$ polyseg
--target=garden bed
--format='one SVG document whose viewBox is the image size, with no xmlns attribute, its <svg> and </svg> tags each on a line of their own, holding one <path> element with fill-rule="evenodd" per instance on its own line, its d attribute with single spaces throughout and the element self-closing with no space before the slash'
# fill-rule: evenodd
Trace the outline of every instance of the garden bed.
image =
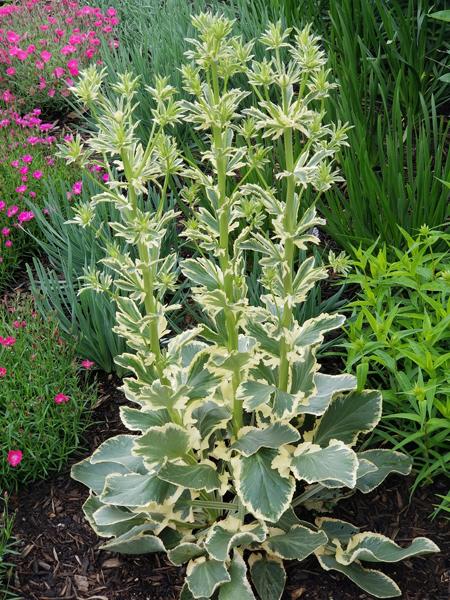
<svg viewBox="0 0 450 600">
<path fill-rule="evenodd" d="M 173 566 L 163 557 L 157 554 L 134 557 L 114 554 L 98 550 L 99 540 L 86 521 L 81 508 L 87 496 L 86 488 L 71 479 L 66 471 L 54 478 L 34 484 L 12 499 L 12 507 L 17 509 L 15 533 L 19 541 L 20 553 L 12 560 L 16 565 L 14 589 L 28 600 L 66 599 L 93 600 L 176 600 L 182 587 L 183 570 Z M 445 558 L 450 554 L 448 523 L 444 518 L 430 521 L 429 514 L 436 494 L 445 492 L 445 482 L 436 482 L 433 487 L 419 489 L 409 505 L 409 482 L 403 478 L 391 477 L 373 493 L 366 496 L 359 494 L 339 503 L 335 516 L 389 536 L 402 544 L 410 543 L 414 537 L 428 535 L 440 548 L 442 553 L 422 558 L 416 558 L 382 569 L 399 583 L 405 600 L 447 600 L 450 594 L 450 568 Z M 372 597 L 363 592 L 342 576 L 332 573 L 324 573 L 313 557 L 300 564 L 293 562 L 287 564 L 288 581 L 283 600 L 368 600 Z M 119 407 L 125 400 L 121 392 L 117 390 L 118 381 L 108 378 L 100 384 L 100 404 L 94 412 L 95 424 L 85 440 L 86 456 L 107 438 L 124 431 L 118 412 Z"/>
</svg>

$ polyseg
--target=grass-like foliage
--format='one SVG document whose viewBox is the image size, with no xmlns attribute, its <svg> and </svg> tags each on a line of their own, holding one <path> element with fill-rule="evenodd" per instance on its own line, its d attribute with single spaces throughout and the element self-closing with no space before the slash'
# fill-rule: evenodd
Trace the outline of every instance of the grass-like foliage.
<svg viewBox="0 0 450 600">
<path fill-rule="evenodd" d="M 16 596 L 8 590 L 10 580 L 12 572 L 12 567 L 8 561 L 11 555 L 14 554 L 14 543 L 13 532 L 14 516 L 8 512 L 8 495 L 3 496 L 0 489 L 0 596 L 1 600 L 17 600 Z"/>
<path fill-rule="evenodd" d="M 297 262 L 300 253 L 319 241 L 312 228 L 323 223 L 313 208 L 304 208 L 303 191 L 310 188 L 319 194 L 339 179 L 334 166 L 335 155 L 346 139 L 346 126 L 324 125 L 323 102 L 329 91 L 324 52 L 309 27 L 292 31 L 270 24 L 260 40 L 266 57 L 253 61 L 253 45 L 232 34 L 232 21 L 205 12 L 192 19 L 196 31 L 181 75 L 190 99 L 179 102 L 167 80 L 160 77 L 148 91 L 154 99 L 153 122 L 146 148 L 135 137 L 134 98 L 139 81 L 125 73 L 107 93 L 102 93 L 102 73 L 89 68 L 73 91 L 94 113 L 98 129 L 84 146 L 79 138 L 61 150 L 68 160 L 86 163 L 94 153 L 110 159 L 120 171 L 90 203 L 80 208 L 73 220 L 88 228 L 99 203 L 112 202 L 121 214 L 109 227 L 137 251 L 137 259 L 111 245 L 103 262 L 119 275 L 114 281 L 91 268 L 83 278 L 88 289 L 112 290 L 117 304 L 116 329 L 131 350 L 115 360 L 134 374 L 124 380 L 124 392 L 139 408 L 123 407 L 120 417 L 132 433 L 108 439 L 91 456 L 73 467 L 72 476 L 92 489 L 83 509 L 95 532 L 108 539 L 102 548 L 131 554 L 164 550 L 175 565 L 188 564 L 181 599 L 250 599 L 278 600 L 286 582 L 282 559 L 302 560 L 313 553 L 325 570 L 341 571 L 368 592 L 384 598 L 401 594 L 394 581 L 380 572 L 364 569 L 362 562 L 389 562 L 438 549 L 428 538 L 418 538 L 405 548 L 376 533 L 364 532 L 348 523 L 306 511 L 308 506 L 327 503 L 353 491 L 371 492 L 390 472 L 409 473 L 410 458 L 390 450 L 357 451 L 358 438 L 373 429 L 381 417 L 381 393 L 357 389 L 354 376 L 323 374 L 315 357 L 326 333 L 342 326 L 343 316 L 324 314 L 299 324 L 293 312 L 326 273 L 311 257 Z M 167 187 L 174 177 L 188 184 L 183 197 L 200 200 L 181 231 L 198 253 L 181 261 L 179 268 L 192 287 L 192 297 L 211 322 L 171 336 L 167 316 L 179 307 L 167 303 L 178 277 L 178 256 L 162 252 L 166 230 L 177 215 L 167 204 Z M 181 119 L 193 124 L 206 147 L 199 163 L 182 156 L 167 130 Z M 248 180 L 268 160 L 259 143 L 260 136 L 277 149 L 277 159 L 270 162 L 281 191 Z M 260 306 L 249 305 L 245 262 L 258 259 L 262 265 Z M 161 192 L 156 210 L 143 212 L 138 205 L 150 182 Z M 249 108 L 241 108 L 249 93 L 235 84 L 236 78 L 245 79 L 256 100 Z M 300 520 L 292 509 L 300 506 L 304 509 Z"/>
<path fill-rule="evenodd" d="M 429 482 L 440 474 L 448 474 L 450 467 L 450 351 L 450 235 L 424 226 L 414 239 L 403 231 L 407 247 L 407 251 L 391 250 L 395 257 L 391 259 L 385 245 L 377 248 L 376 243 L 366 250 L 357 249 L 355 263 L 356 273 L 349 276 L 349 281 L 360 285 L 358 300 L 351 303 L 353 314 L 348 329 L 347 357 L 349 369 L 359 368 L 373 386 L 383 388 L 384 418 L 377 434 L 414 457 L 418 472 L 414 488 L 418 485 Z"/>
<path fill-rule="evenodd" d="M 17 485 L 46 476 L 49 472 L 60 469 L 80 443 L 80 435 L 89 422 L 88 409 L 94 397 L 94 389 L 81 390 L 78 384 L 78 372 L 81 367 L 76 358 L 73 345 L 61 340 L 57 327 L 51 319 L 42 320 L 36 313 L 31 299 L 16 297 L 0 305 L 0 383 L 1 389 L 0 436 L 0 488 L 13 491 Z"/>
</svg>

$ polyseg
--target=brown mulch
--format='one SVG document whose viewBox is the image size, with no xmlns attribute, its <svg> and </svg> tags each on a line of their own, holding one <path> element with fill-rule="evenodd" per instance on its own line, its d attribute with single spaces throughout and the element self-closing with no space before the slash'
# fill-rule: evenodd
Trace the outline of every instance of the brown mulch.
<svg viewBox="0 0 450 600">
<path fill-rule="evenodd" d="M 132 557 L 113 554 L 98 550 L 99 540 L 84 519 L 81 507 L 87 495 L 86 489 L 71 479 L 66 471 L 51 480 L 37 483 L 22 491 L 12 500 L 17 512 L 15 534 L 19 541 L 20 554 L 13 558 L 16 566 L 13 589 L 25 600 L 177 600 L 183 581 L 183 570 L 170 565 L 161 554 Z M 440 546 L 442 553 L 382 567 L 383 571 L 394 578 L 401 587 L 403 600 L 448 600 L 450 596 L 450 566 L 446 561 L 450 550 L 448 521 L 442 518 L 430 521 L 428 516 L 435 499 L 434 494 L 446 491 L 444 483 L 436 484 L 433 490 L 422 488 L 408 504 L 408 480 L 393 477 L 369 496 L 359 494 L 339 503 L 334 515 L 371 530 L 386 534 L 402 544 L 409 543 L 413 537 L 427 535 Z M 300 564 L 293 562 L 287 564 L 288 581 L 283 600 L 368 600 L 372 598 L 339 574 L 322 570 L 312 557 Z M 118 408 L 125 400 L 116 387 L 117 382 L 110 378 L 101 382 L 102 403 L 95 411 L 96 424 L 92 427 L 86 443 L 85 456 L 109 436 L 125 431 L 118 418 Z"/>
</svg>

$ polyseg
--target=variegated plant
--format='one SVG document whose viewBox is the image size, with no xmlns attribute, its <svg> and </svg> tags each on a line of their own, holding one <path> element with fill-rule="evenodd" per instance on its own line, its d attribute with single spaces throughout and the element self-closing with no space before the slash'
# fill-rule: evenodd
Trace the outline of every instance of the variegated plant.
<svg viewBox="0 0 450 600">
<path fill-rule="evenodd" d="M 323 124 L 323 100 L 329 89 L 324 55 L 310 30 L 283 31 L 280 25 L 270 25 L 261 40 L 268 54 L 261 62 L 252 60 L 252 45 L 232 36 L 232 23 L 221 17 L 203 13 L 192 20 L 198 32 L 182 72 L 190 101 L 177 101 L 168 81 L 160 79 L 149 91 L 154 97 L 153 126 L 147 148 L 143 148 L 134 135 L 133 96 L 137 82 L 125 74 L 106 95 L 102 90 L 102 73 L 86 71 L 74 91 L 90 107 L 99 127 L 86 148 L 78 138 L 63 151 L 70 160 L 86 160 L 86 154 L 110 160 L 118 172 L 89 206 L 79 207 L 76 219 L 86 227 L 97 202 L 113 202 L 120 211 L 122 221 L 109 225 L 137 249 L 137 260 L 109 246 L 105 262 L 119 274 L 113 292 L 118 303 L 117 330 L 134 352 L 123 355 L 117 361 L 133 374 L 124 381 L 125 396 L 139 407 L 121 407 L 121 420 L 132 433 L 108 439 L 87 459 L 73 466 L 72 476 L 92 489 L 83 509 L 96 534 L 109 539 L 103 549 L 126 553 L 166 552 L 173 565 L 188 564 L 181 600 L 215 598 L 221 600 L 279 600 L 286 580 L 282 559 L 301 561 L 313 553 L 325 570 L 338 570 L 375 597 L 386 598 L 400 595 L 397 585 L 381 572 L 364 568 L 363 563 L 389 562 L 438 550 L 431 541 L 420 537 L 405 549 L 380 534 L 363 532 L 349 523 L 323 515 L 313 519 L 316 510 L 329 509 L 337 499 L 355 491 L 369 493 L 392 472 L 408 474 L 411 462 L 405 455 L 389 450 L 358 450 L 359 437 L 373 429 L 381 417 L 381 398 L 379 392 L 357 390 L 353 376 L 322 374 L 315 355 L 326 333 L 341 326 L 343 316 L 325 314 L 300 324 L 294 317 L 295 308 L 327 271 L 314 265 L 314 259 L 299 260 L 300 253 L 317 241 L 312 228 L 323 223 L 314 210 L 300 205 L 306 187 L 320 192 L 335 182 L 334 155 L 345 139 L 345 128 Z M 163 300 L 176 281 L 177 257 L 160 255 L 166 224 L 176 216 L 166 208 L 166 191 L 174 177 L 189 183 L 181 193 L 193 212 L 183 229 L 193 256 L 180 264 L 207 323 L 173 337 L 167 329 L 166 311 L 175 309 Z M 166 128 L 181 119 L 192 123 L 207 146 L 198 164 L 182 159 Z M 246 269 L 251 262 L 260 261 L 262 294 L 259 307 L 248 305 Z M 137 201 L 150 184 L 159 188 L 161 201 L 156 211 L 140 212 Z M 269 159 L 278 180 L 276 191 L 265 185 L 262 167 Z M 111 284 L 94 272 L 86 273 L 86 285 L 102 290 Z M 242 90 L 234 85 L 236 79 L 247 82 Z M 293 510 L 302 506 L 302 520 Z"/>
</svg>

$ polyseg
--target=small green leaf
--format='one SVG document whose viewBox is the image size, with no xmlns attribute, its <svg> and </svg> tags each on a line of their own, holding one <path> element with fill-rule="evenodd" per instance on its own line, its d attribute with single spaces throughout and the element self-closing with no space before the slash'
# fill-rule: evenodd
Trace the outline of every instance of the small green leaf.
<svg viewBox="0 0 450 600">
<path fill-rule="evenodd" d="M 275 557 L 271 558 L 260 555 L 253 555 L 250 559 L 250 572 L 253 584 L 261 600 L 280 600 L 283 593 L 286 581 L 286 574 L 281 560 L 277 560 Z"/>
<path fill-rule="evenodd" d="M 314 434 L 314 442 L 322 446 L 326 445 L 333 439 L 339 440 L 347 444 L 352 445 L 356 442 L 359 434 L 370 432 L 377 424 L 381 418 L 382 402 L 381 394 L 376 391 L 366 391 L 360 392 L 356 391 L 344 396 L 339 396 L 333 400 L 329 407 L 321 419 L 319 424 Z"/>
<path fill-rule="evenodd" d="M 302 525 L 294 525 L 289 531 L 283 534 L 276 535 L 268 538 L 264 545 L 269 549 L 271 553 L 275 554 L 281 558 L 291 560 L 295 559 L 301 561 L 328 542 L 327 536 L 323 531 L 315 532 L 308 528 Z"/>
<path fill-rule="evenodd" d="M 288 424 L 282 424 L 277 422 L 264 429 L 252 428 L 245 428 L 244 433 L 231 447 L 245 456 L 250 456 L 255 453 L 261 448 L 271 448 L 276 449 L 286 444 L 294 443 L 300 439 L 300 435 L 294 427 Z"/>
<path fill-rule="evenodd" d="M 235 551 L 233 558 L 228 571 L 231 578 L 230 582 L 222 584 L 222 585 L 219 589 L 219 600 L 256 600 L 247 578 L 247 569 L 244 560 L 239 552 Z"/>
<path fill-rule="evenodd" d="M 176 485 L 190 489 L 199 490 L 205 489 L 208 493 L 220 487 L 220 480 L 217 471 L 210 465 L 206 464 L 186 465 L 182 465 L 170 463 L 166 463 L 158 472 L 158 477 L 163 480 Z"/>
<path fill-rule="evenodd" d="M 210 598 L 214 591 L 222 584 L 230 581 L 231 579 L 224 563 L 216 560 L 206 560 L 203 556 L 188 563 L 186 581 L 190 591 L 195 599 L 206 598 Z"/>
<path fill-rule="evenodd" d="M 231 460 L 233 466 L 236 490 L 244 506 L 256 517 L 275 523 L 286 510 L 290 504 L 295 488 L 293 479 L 281 477 L 278 471 L 271 468 L 271 463 L 278 454 L 276 450 L 263 448 L 251 456 L 247 457 L 237 457 Z"/>
<path fill-rule="evenodd" d="M 326 570 L 335 570 L 345 575 L 352 581 L 362 589 L 377 598 L 391 598 L 401 596 L 401 591 L 394 581 L 384 574 L 378 571 L 366 569 L 356 563 L 349 565 L 343 565 L 337 562 L 333 556 L 329 555 L 318 555 L 317 557 L 322 567 Z"/>
<path fill-rule="evenodd" d="M 440 10 L 442 11 L 437 11 L 430 14 L 429 16 L 432 18 L 442 21 L 446 22 L 450 22 L 450 10 Z"/>
</svg>

